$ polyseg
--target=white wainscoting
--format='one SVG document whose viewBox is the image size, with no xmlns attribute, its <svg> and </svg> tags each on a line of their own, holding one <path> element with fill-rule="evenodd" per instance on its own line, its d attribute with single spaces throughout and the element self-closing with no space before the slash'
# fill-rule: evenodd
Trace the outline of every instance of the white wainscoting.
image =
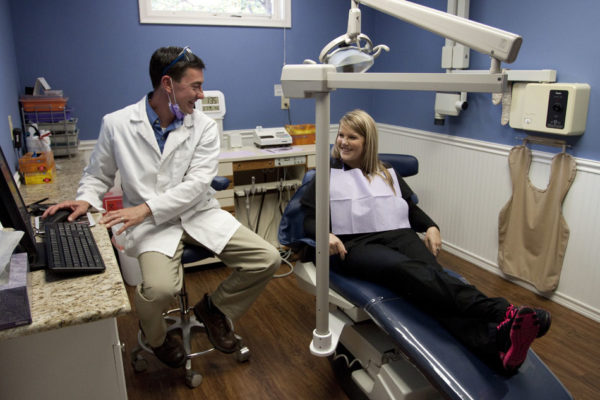
<svg viewBox="0 0 600 400">
<path fill-rule="evenodd" d="M 510 198 L 512 191 L 507 158 L 511 147 L 492 143 L 384 124 L 379 124 L 381 152 L 404 153 L 416 155 L 420 163 L 419 175 L 407 179 L 408 183 L 419 196 L 420 206 L 440 225 L 445 249 L 485 269 L 509 279 L 522 286 L 536 292 L 532 285 L 505 276 L 497 266 L 498 236 L 498 216 L 501 209 Z M 577 158 L 577 176 L 563 204 L 563 214 L 571 231 L 559 285 L 556 291 L 546 297 L 596 321 L 600 321 L 600 207 L 600 162 Z M 553 153 L 534 151 L 530 175 L 531 182 L 538 187 L 546 188 L 550 173 L 550 163 Z"/>
</svg>

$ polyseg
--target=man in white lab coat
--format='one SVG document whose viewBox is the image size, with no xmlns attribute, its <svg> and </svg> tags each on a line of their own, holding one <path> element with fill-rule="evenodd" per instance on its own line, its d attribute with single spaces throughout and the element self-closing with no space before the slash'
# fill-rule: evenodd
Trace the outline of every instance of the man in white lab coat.
<svg viewBox="0 0 600 400">
<path fill-rule="evenodd" d="M 139 260 L 143 281 L 136 289 L 135 306 L 146 339 L 159 359 L 172 368 L 185 364 L 185 354 L 179 338 L 166 334 L 166 325 L 162 315 L 182 285 L 183 272 L 180 261 L 184 243 L 199 243 L 214 252 L 225 264 L 233 269 L 232 273 L 210 296 L 206 295 L 194 308 L 196 316 L 205 323 L 209 339 L 218 350 L 228 353 L 236 351 L 239 344 L 227 320 L 238 318 L 251 306 L 281 264 L 278 251 L 262 238 L 242 225 L 229 213 L 221 209 L 210 185 L 217 172 L 220 143 L 216 123 L 194 107 L 196 101 L 203 98 L 204 63 L 187 48 L 168 47 L 156 50 L 150 59 L 150 75 L 154 89 L 137 103 L 107 115 L 103 119 L 99 138 L 80 182 L 75 201 L 66 201 L 48 209 L 44 216 L 52 215 L 59 209 L 68 207 L 72 212 L 67 219 L 72 220 L 85 213 L 90 206 L 102 211 L 102 197 L 113 185 L 116 173 L 120 172 L 124 209 L 107 212 L 100 221 L 109 228 L 117 224 L 124 224 L 117 233 L 126 232 L 126 252 Z"/>
</svg>

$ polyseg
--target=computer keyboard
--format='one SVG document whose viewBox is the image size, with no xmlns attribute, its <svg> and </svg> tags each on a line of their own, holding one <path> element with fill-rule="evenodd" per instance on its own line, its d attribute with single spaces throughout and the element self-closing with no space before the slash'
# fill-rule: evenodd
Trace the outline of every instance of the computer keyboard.
<svg viewBox="0 0 600 400">
<path fill-rule="evenodd" d="M 58 272 L 89 273 L 101 272 L 105 270 L 105 266 L 94 238 L 89 225 L 80 223 L 76 223 L 61 222 L 59 223 L 47 223 L 44 225 L 45 231 L 45 238 L 47 265 L 47 269 Z"/>
</svg>

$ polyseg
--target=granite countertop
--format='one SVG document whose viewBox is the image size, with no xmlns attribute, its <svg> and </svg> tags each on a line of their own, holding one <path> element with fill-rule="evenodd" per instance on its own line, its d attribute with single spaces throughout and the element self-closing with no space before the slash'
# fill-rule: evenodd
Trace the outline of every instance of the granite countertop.
<svg viewBox="0 0 600 400">
<path fill-rule="evenodd" d="M 128 297 L 107 231 L 102 225 L 95 225 L 92 230 L 107 269 L 101 274 L 69 276 L 59 275 L 43 270 L 30 272 L 28 287 L 32 320 L 32 324 L 0 331 L 0 340 L 27 335 L 73 325 L 114 317 L 130 312 L 131 308 Z M 21 185 L 20 190 L 26 204 L 47 197 L 52 201 L 74 198 L 78 182 L 86 162 L 83 154 L 69 159 L 57 159 L 57 177 L 54 183 L 33 185 Z M 95 220 L 99 219 L 101 215 L 95 214 Z"/>
</svg>

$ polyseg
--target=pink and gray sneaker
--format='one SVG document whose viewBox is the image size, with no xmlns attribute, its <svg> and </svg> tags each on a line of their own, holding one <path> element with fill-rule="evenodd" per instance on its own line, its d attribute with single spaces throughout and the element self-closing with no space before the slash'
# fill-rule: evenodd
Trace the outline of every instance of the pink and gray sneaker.
<svg viewBox="0 0 600 400">
<path fill-rule="evenodd" d="M 551 319 L 550 315 L 547 311 L 540 309 L 536 309 L 525 306 L 517 307 L 512 305 L 508 307 L 505 320 L 497 326 L 497 336 L 499 347 L 499 353 L 504 369 L 508 371 L 516 371 L 522 364 L 526 358 L 528 350 L 534 339 L 541 337 L 548 331 L 551 323 Z"/>
</svg>

